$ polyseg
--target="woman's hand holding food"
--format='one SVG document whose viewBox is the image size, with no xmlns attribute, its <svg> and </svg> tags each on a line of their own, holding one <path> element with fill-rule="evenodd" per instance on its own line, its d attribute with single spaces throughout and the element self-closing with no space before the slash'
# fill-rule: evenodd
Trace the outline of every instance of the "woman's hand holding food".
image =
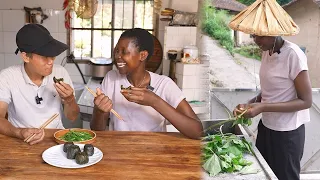
<svg viewBox="0 0 320 180">
<path fill-rule="evenodd" d="M 34 134 L 36 134 L 31 140 L 30 142 L 27 142 L 31 145 L 38 143 L 43 140 L 45 134 L 43 129 L 31 128 L 21 128 L 20 131 L 20 135 L 23 140 L 30 136 Z"/>
<path fill-rule="evenodd" d="M 243 113 L 243 117 L 248 118 L 252 118 L 260 114 L 263 110 L 263 104 L 261 103 L 252 103 L 250 104 L 241 104 L 237 105 L 233 112 L 235 117 L 236 116 L 237 116 Z"/>
<path fill-rule="evenodd" d="M 159 101 L 159 96 L 158 96 L 154 93 L 146 88 L 140 88 L 132 87 L 129 89 L 122 89 L 121 92 L 126 99 L 131 102 L 134 102 L 141 105 L 152 106 Z"/>
<path fill-rule="evenodd" d="M 112 107 L 112 101 L 108 98 L 110 97 L 106 96 L 102 93 L 100 88 L 97 88 L 97 95 L 94 100 L 94 104 L 96 108 L 103 112 L 108 113 L 111 111 Z"/>
<path fill-rule="evenodd" d="M 64 100 L 66 102 L 70 102 L 75 99 L 74 95 L 74 91 L 72 87 L 68 84 L 64 83 L 63 81 L 59 81 L 59 82 L 54 83 L 54 87 L 55 87 L 58 93 L 62 100 Z"/>
</svg>

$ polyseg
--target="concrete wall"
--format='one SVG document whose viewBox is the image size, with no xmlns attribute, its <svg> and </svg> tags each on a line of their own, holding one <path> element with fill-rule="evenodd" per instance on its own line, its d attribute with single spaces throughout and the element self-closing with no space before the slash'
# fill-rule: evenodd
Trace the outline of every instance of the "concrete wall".
<svg viewBox="0 0 320 180">
<path fill-rule="evenodd" d="M 250 37 L 250 34 L 248 34 L 238 31 L 238 38 L 239 36 L 238 42 L 240 46 L 243 45 L 253 44 L 254 43 L 253 38 Z"/>
<path fill-rule="evenodd" d="M 284 37 L 284 38 L 297 44 L 300 46 L 306 47 L 306 54 L 308 58 L 309 72 L 313 87 L 320 87 L 320 71 L 318 70 L 320 67 L 320 38 L 319 40 L 320 32 L 320 10 L 318 5 L 313 2 L 313 0 L 299 0 L 291 5 L 285 8 L 285 9 L 293 19 L 297 23 L 300 28 L 300 33 L 295 36 L 288 36 Z"/>
</svg>

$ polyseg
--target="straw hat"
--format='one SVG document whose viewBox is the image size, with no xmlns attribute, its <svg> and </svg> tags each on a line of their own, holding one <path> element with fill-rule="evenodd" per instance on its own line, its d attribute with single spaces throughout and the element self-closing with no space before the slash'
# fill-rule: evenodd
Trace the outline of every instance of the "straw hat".
<svg viewBox="0 0 320 180">
<path fill-rule="evenodd" d="M 289 36 L 291 35 L 295 35 L 299 33 L 299 29 L 298 25 L 294 22 L 288 13 L 274 0 L 257 0 L 253 4 L 249 6 L 234 17 L 229 24 L 229 27 L 235 30 L 250 34 L 254 34 L 260 36 L 280 36 L 285 35 Z"/>
</svg>

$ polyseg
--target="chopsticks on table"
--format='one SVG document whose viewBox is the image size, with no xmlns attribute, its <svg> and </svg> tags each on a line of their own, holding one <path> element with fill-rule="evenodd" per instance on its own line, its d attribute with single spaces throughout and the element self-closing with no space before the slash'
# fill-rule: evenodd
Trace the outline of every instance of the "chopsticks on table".
<svg viewBox="0 0 320 180">
<path fill-rule="evenodd" d="M 43 129 L 49 124 L 57 117 L 58 117 L 59 114 L 57 113 L 55 114 L 51 117 L 44 123 L 41 125 L 39 129 Z M 33 134 L 24 139 L 24 143 L 25 142 L 29 143 L 33 138 L 36 134 Z"/>
<path fill-rule="evenodd" d="M 111 111 L 118 119 L 123 120 L 123 119 L 117 112 L 112 109 L 111 110 Z M 97 95 L 94 91 L 89 88 L 90 87 L 85 86 L 86 89 L 95 97 L 97 97 Z"/>
</svg>

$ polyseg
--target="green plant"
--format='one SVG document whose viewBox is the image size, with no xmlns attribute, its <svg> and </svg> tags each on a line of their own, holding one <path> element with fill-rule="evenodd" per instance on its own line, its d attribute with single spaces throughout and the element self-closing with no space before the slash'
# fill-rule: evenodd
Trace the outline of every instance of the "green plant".
<svg viewBox="0 0 320 180">
<path fill-rule="evenodd" d="M 262 51 L 258 46 L 254 45 L 247 45 L 245 46 L 241 46 L 240 48 L 234 49 L 234 52 L 237 53 L 241 54 L 243 56 L 254 59 L 261 60 Z"/>
<path fill-rule="evenodd" d="M 232 30 L 228 27 L 228 23 L 230 22 L 231 17 L 232 16 L 228 15 L 227 11 L 222 10 L 218 10 L 211 6 L 210 1 L 205 1 L 204 4 L 202 14 L 202 28 L 203 32 L 207 33 L 209 36 L 219 41 L 220 45 L 227 49 L 233 55 L 234 41 L 231 35 Z"/>
</svg>

